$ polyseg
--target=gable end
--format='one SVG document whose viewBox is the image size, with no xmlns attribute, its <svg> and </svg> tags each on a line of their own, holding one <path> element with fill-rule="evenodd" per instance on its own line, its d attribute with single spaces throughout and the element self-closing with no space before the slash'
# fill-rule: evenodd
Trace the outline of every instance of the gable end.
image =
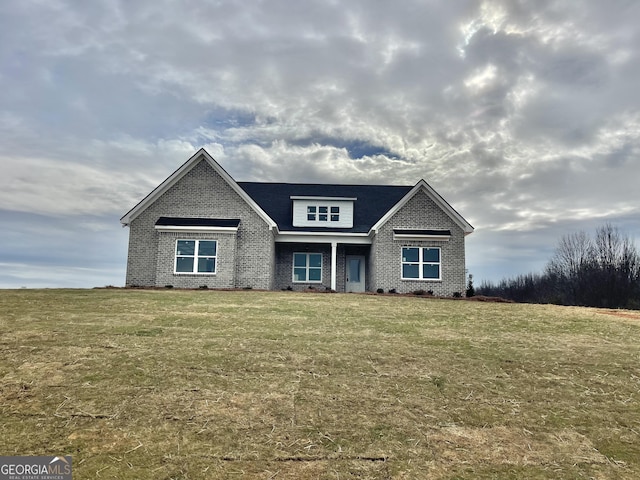
<svg viewBox="0 0 640 480">
<path fill-rule="evenodd" d="M 408 193 L 387 212 L 384 215 L 371 229 L 372 232 L 376 232 L 396 213 L 412 198 L 419 192 L 422 191 L 448 216 L 462 229 L 465 235 L 472 233 L 475 229 L 469 223 L 424 180 L 420 180 Z"/>
<path fill-rule="evenodd" d="M 201 148 L 186 162 L 128 212 L 119 220 L 123 226 L 127 226 L 138 216 L 197 165 L 199 164 L 201 160 L 205 160 L 214 170 L 268 225 L 272 229 L 276 229 L 276 224 L 269 216 L 238 184 L 213 158 L 205 149 Z"/>
</svg>

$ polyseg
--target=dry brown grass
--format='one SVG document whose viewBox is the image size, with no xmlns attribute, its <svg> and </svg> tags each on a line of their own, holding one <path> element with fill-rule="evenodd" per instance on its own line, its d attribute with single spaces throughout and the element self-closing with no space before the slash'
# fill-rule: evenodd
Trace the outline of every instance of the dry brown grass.
<svg viewBox="0 0 640 480">
<path fill-rule="evenodd" d="M 72 454 L 75 478 L 159 479 L 232 478 L 554 478 L 639 478 L 640 470 L 640 320 L 634 312 L 386 296 L 271 292 L 151 291 L 105 290 L 26 290 L 0 291 L 0 453 L 5 455 Z"/>
</svg>

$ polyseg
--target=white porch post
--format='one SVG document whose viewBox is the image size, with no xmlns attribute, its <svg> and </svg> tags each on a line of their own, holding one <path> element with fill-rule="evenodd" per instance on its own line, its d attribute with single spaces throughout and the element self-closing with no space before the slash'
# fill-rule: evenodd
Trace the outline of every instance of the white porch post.
<svg viewBox="0 0 640 480">
<path fill-rule="evenodd" d="M 337 288 L 337 271 L 336 273 L 337 267 L 337 242 L 331 242 L 331 289 L 335 291 Z"/>
</svg>

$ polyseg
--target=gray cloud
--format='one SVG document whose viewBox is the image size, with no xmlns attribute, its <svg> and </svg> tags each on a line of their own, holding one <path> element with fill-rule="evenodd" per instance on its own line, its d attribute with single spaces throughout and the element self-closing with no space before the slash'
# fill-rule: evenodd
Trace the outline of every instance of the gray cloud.
<svg viewBox="0 0 640 480">
<path fill-rule="evenodd" d="M 0 17 L 0 212 L 3 223 L 2 286 L 22 285 L 24 275 L 47 276 L 52 281 L 32 285 L 116 283 L 113 276 L 123 278 L 126 232 L 120 232 L 117 219 L 203 145 L 238 180 L 414 184 L 424 177 L 478 229 L 469 239 L 468 269 L 480 280 L 542 268 L 559 236 L 604 221 L 619 222 L 632 236 L 640 234 L 636 180 L 639 176 L 640 120 L 639 4 L 632 1 L 593 2 L 541 1 L 424 2 L 320 1 L 223 2 L 178 5 L 171 2 L 38 2 L 29 0 L 6 4 Z M 93 270 L 70 270 L 61 277 L 54 272 L 86 267 L 67 248 L 53 248 L 46 259 L 24 252 L 38 234 L 29 225 L 47 225 L 49 233 L 72 232 L 79 243 L 98 244 L 107 238 L 119 247 Z M 101 229 L 87 228 L 86 219 L 97 219 Z"/>
</svg>

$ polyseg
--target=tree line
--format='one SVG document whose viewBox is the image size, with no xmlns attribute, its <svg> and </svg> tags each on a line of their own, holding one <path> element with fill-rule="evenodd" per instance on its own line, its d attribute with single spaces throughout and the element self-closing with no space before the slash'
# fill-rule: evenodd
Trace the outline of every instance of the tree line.
<svg viewBox="0 0 640 480">
<path fill-rule="evenodd" d="M 591 236 L 582 231 L 564 236 L 560 239 L 552 257 L 548 262 L 543 272 L 539 274 L 526 274 L 503 280 L 496 284 L 485 281 L 474 291 L 475 295 L 495 296 L 510 299 L 518 302 L 545 303 L 612 308 L 625 308 L 640 309 L 640 256 L 633 240 L 611 224 L 606 224 L 596 229 L 595 234 Z"/>
</svg>

